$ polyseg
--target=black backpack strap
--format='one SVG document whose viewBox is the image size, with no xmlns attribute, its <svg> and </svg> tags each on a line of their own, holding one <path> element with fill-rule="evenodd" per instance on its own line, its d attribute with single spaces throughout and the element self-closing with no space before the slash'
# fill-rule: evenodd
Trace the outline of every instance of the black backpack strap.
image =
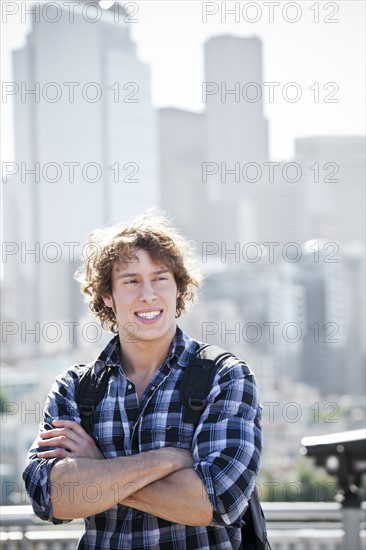
<svg viewBox="0 0 366 550">
<path fill-rule="evenodd" d="M 248 506 L 244 514 L 243 519 L 245 523 L 242 527 L 241 531 L 242 535 L 242 546 L 243 550 L 271 550 L 267 535 L 266 520 L 260 502 L 256 485 L 248 502 Z"/>
<path fill-rule="evenodd" d="M 205 406 L 207 397 L 211 389 L 219 365 L 221 361 L 234 355 L 221 348 L 213 345 L 205 345 L 198 349 L 195 355 L 186 367 L 182 379 L 180 389 L 180 400 L 186 406 L 183 415 L 183 421 L 197 424 Z M 267 537 L 265 517 L 260 503 L 257 488 L 255 487 L 248 502 L 248 506 L 244 514 L 243 519 L 245 523 L 241 530 L 243 550 L 271 550 Z"/>
<path fill-rule="evenodd" d="M 111 371 L 111 367 L 106 367 L 97 375 L 94 368 L 95 362 L 87 364 L 87 368 L 80 378 L 75 394 L 75 401 L 78 406 L 81 422 L 81 426 L 90 434 L 92 430 L 92 416 L 96 408 L 103 398 L 107 388 L 109 378 Z"/>
<path fill-rule="evenodd" d="M 180 399 L 185 407 L 183 415 L 183 422 L 198 424 L 203 408 L 204 409 L 207 397 L 211 389 L 218 365 L 223 359 L 232 356 L 232 354 L 217 346 L 209 345 L 205 345 L 198 349 L 195 355 L 186 367 L 183 374 L 180 387 Z"/>
</svg>

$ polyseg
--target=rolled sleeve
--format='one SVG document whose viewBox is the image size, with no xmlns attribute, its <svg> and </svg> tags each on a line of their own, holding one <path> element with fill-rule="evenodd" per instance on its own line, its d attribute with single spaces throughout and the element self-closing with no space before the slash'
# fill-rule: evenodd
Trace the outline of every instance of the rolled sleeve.
<svg viewBox="0 0 366 550">
<path fill-rule="evenodd" d="M 46 460 L 37 458 L 31 456 L 23 473 L 23 478 L 27 492 L 31 501 L 34 512 L 40 519 L 51 522 L 55 524 L 66 523 L 71 520 L 62 520 L 56 519 L 53 515 L 53 510 L 50 493 L 50 473 L 53 465 L 61 459 L 55 458 Z"/>
<path fill-rule="evenodd" d="M 195 471 L 203 482 L 213 508 L 213 518 L 212 525 L 241 525 L 241 519 L 248 504 L 248 500 L 255 486 L 255 482 L 259 469 L 262 446 L 261 439 L 261 410 L 254 376 L 246 365 L 238 362 L 234 366 L 230 364 L 220 370 L 208 399 L 208 404 L 202 416 L 195 434 L 193 453 Z"/>
<path fill-rule="evenodd" d="M 30 499 L 34 512 L 40 519 L 57 524 L 70 522 L 72 520 L 59 520 L 53 516 L 53 509 L 51 499 L 51 490 L 50 475 L 52 467 L 61 459 L 57 458 L 47 459 L 41 459 L 37 457 L 37 452 L 47 450 L 38 448 L 36 444 L 37 437 L 28 453 L 26 468 L 23 473 L 23 478 L 26 490 Z M 58 377 L 52 387 L 45 404 L 43 414 L 43 421 L 40 425 L 40 431 L 44 431 L 44 424 L 52 425 L 52 422 L 57 419 L 64 419 L 80 421 L 76 406 L 74 399 L 75 381 L 78 377 L 77 373 L 78 367 L 75 366 Z"/>
</svg>

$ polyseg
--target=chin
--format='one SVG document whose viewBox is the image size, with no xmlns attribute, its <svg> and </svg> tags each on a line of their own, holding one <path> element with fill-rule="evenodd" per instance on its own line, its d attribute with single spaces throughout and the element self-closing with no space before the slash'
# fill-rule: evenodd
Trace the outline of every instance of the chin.
<svg viewBox="0 0 366 550">
<path fill-rule="evenodd" d="M 143 341 L 151 341 L 158 340 L 167 336 L 174 332 L 175 334 L 175 326 L 173 332 L 172 327 L 148 327 L 147 329 L 138 331 L 135 335 L 135 339 Z"/>
</svg>

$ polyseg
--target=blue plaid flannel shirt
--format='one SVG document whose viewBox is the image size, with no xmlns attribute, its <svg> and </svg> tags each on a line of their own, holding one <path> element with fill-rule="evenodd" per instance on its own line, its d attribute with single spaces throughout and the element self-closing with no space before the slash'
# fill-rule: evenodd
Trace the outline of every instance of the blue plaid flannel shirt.
<svg viewBox="0 0 366 550">
<path fill-rule="evenodd" d="M 178 327 L 167 358 L 158 370 L 146 389 L 139 404 L 134 384 L 125 376 L 120 360 L 120 344 L 118 335 L 111 340 L 95 362 L 97 371 L 107 365 L 113 366 L 106 394 L 94 413 L 93 436 L 106 458 L 126 456 L 167 446 L 192 450 L 195 471 L 203 482 L 213 507 L 213 520 L 210 526 L 187 526 L 173 523 L 146 513 L 118 504 L 102 513 L 85 518 L 85 531 L 78 545 L 78 550 L 121 549 L 201 550 L 216 549 L 239 549 L 241 543 L 240 524 L 259 469 L 261 453 L 261 412 L 254 375 L 245 363 L 233 357 L 223 360 L 218 370 L 198 425 L 182 422 L 183 406 L 179 398 L 179 382 L 185 368 L 201 343 L 193 340 Z M 34 511 L 40 518 L 57 524 L 68 521 L 54 518 L 50 496 L 50 470 L 58 459 L 37 459 L 37 448 L 35 442 L 30 450 L 23 477 Z M 80 416 L 74 399 L 75 389 L 85 366 L 75 365 L 60 375 L 56 380 L 48 396 L 44 409 L 44 422 L 51 424 L 55 419 L 66 419 L 80 422 Z"/>
</svg>

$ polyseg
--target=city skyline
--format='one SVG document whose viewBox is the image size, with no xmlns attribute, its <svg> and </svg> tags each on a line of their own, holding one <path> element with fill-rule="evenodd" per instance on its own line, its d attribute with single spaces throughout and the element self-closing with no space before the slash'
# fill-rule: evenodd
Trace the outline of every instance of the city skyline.
<svg viewBox="0 0 366 550">
<path fill-rule="evenodd" d="M 199 113 L 176 109 L 155 109 L 151 103 L 150 67 L 141 61 L 131 37 L 131 27 L 120 21 L 116 26 L 113 11 L 103 12 L 105 19 L 96 26 L 87 21 L 81 10 L 73 22 L 63 19 L 53 28 L 44 20 L 34 24 L 26 46 L 14 52 L 15 67 L 14 76 L 19 88 L 37 84 L 44 89 L 48 83 L 57 83 L 57 79 L 65 83 L 92 82 L 92 94 L 98 85 L 105 95 L 96 102 L 78 94 L 75 101 L 46 101 L 43 92 L 39 100 L 22 92 L 14 94 L 17 130 L 17 168 L 12 193 L 19 187 L 28 197 L 24 204 L 11 204 L 19 221 L 6 217 L 19 241 L 61 242 L 85 239 L 87 233 L 97 225 L 114 223 L 150 206 L 167 208 L 192 239 L 230 242 L 277 238 L 283 241 L 296 239 L 301 244 L 312 238 L 333 238 L 342 206 L 349 197 L 352 208 L 351 227 L 362 226 L 362 173 L 364 162 L 362 154 L 362 138 L 332 137 L 297 139 L 297 144 L 304 143 L 302 157 L 294 156 L 295 176 L 301 161 L 305 164 L 300 186 L 286 167 L 276 167 L 276 178 L 269 178 L 268 121 L 264 114 L 262 98 L 251 100 L 263 83 L 263 47 L 260 39 L 221 35 L 212 38 L 205 43 L 205 112 Z M 325 184 L 328 171 L 320 175 L 320 184 L 314 188 L 317 175 L 313 169 L 318 164 L 318 171 L 329 165 L 336 174 L 340 168 L 334 161 L 341 157 L 347 168 L 347 182 L 342 171 L 339 185 Z M 125 178 L 115 180 L 117 163 L 120 169 L 126 161 L 140 172 L 135 185 Z M 38 287 L 46 288 L 53 272 L 58 280 L 61 272 L 55 266 L 48 265 L 38 268 L 45 282 Z M 92 165 L 90 154 L 96 163 L 74 181 L 70 175 L 70 164 Z M 246 162 L 265 174 L 259 185 L 244 180 L 246 175 L 253 177 L 253 168 L 245 173 Z M 36 160 L 42 165 L 42 181 L 36 185 L 31 168 Z M 78 217 L 78 208 L 88 194 L 88 209 Z M 345 185 L 342 199 L 333 209 L 329 206 Z M 71 223 L 64 225 L 63 211 L 68 211 Z M 68 310 L 60 304 L 55 304 L 55 313 Z M 358 232 L 346 230 L 349 239 L 354 240 Z M 64 266 L 63 279 L 70 275 L 68 266 Z M 88 59 L 88 63 L 76 64 L 76 59 Z M 104 178 L 95 178 L 98 167 Z M 210 165 L 205 179 L 204 164 Z M 24 178 L 19 165 L 25 163 Z M 129 84 L 126 91 L 119 79 Z M 62 41 L 69 30 L 68 43 Z M 291 85 L 291 94 L 296 93 L 296 86 Z M 248 101 L 242 101 L 244 88 Z M 158 139 L 157 126 L 163 131 Z M 231 88 L 229 81 L 240 85 Z M 27 207 L 33 204 L 32 215 Z M 322 228 L 329 226 L 324 236 Z M 51 163 L 50 172 L 44 170 Z M 83 35 L 82 45 L 77 45 Z"/>
<path fill-rule="evenodd" d="M 269 8 L 260 12 L 260 18 L 254 23 L 254 12 L 227 15 L 224 23 L 224 13 L 203 14 L 203 4 L 216 4 L 197 2 L 184 3 L 176 1 L 170 5 L 164 2 L 138 2 L 138 22 L 130 24 L 132 38 L 136 43 L 140 59 L 152 67 L 152 98 L 155 107 L 174 107 L 201 112 L 204 107 L 202 100 L 202 86 L 204 79 L 203 45 L 210 37 L 219 34 L 230 34 L 243 37 L 258 36 L 264 44 L 264 80 L 269 83 L 279 82 L 280 86 L 271 89 L 277 92 L 273 103 L 269 102 L 270 84 L 264 90 L 265 116 L 272 121 L 269 130 L 270 144 L 270 158 L 282 161 L 294 157 L 294 139 L 316 135 L 359 135 L 364 133 L 363 98 L 363 47 L 364 31 L 362 23 L 364 19 L 364 4 L 356 1 L 332 3 L 327 12 L 316 3 L 303 2 L 301 12 L 281 12 L 281 6 L 273 12 L 273 20 L 271 24 Z M 8 16 L 3 26 L 2 79 L 11 82 L 10 51 L 23 45 L 32 18 L 26 15 L 22 24 L 20 10 L 18 14 Z M 296 103 L 287 103 L 280 94 L 288 82 L 297 82 L 302 89 L 302 99 Z M 3 130 L 11 142 L 12 132 L 10 98 L 8 104 L 2 104 Z M 305 114 L 319 91 L 319 98 L 315 117 L 310 118 Z M 13 156 L 13 148 L 3 141 L 3 159 L 10 160 Z M 321 102 L 333 89 L 338 103 L 325 105 Z M 340 88 L 336 94 L 334 88 L 321 89 L 330 82 L 334 82 Z M 226 2 L 228 12 L 235 3 Z M 190 38 L 188 43 L 185 38 L 188 28 Z M 319 89 L 310 89 L 318 81 Z M 300 17 L 296 23 L 289 23 L 296 17 Z M 164 47 L 168 39 L 169 47 Z"/>
</svg>

